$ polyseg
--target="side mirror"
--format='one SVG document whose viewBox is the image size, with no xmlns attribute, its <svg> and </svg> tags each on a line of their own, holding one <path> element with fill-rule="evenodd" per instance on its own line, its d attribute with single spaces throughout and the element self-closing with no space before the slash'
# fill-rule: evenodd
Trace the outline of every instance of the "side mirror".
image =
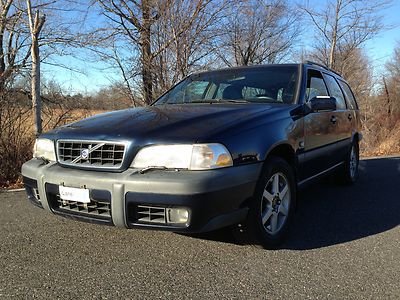
<svg viewBox="0 0 400 300">
<path fill-rule="evenodd" d="M 312 112 L 331 111 L 332 111 L 336 110 L 337 106 L 336 105 L 336 100 L 334 97 L 326 96 L 317 96 L 308 101 L 308 105 L 311 111 Z"/>
</svg>

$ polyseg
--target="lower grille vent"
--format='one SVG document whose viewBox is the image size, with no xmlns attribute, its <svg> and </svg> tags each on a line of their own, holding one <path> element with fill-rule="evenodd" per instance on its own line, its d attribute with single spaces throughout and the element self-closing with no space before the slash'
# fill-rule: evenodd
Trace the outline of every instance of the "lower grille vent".
<svg viewBox="0 0 400 300">
<path fill-rule="evenodd" d="M 166 224 L 167 222 L 166 213 L 166 209 L 162 207 L 147 206 L 139 205 L 137 207 L 137 221 L 140 222 L 156 223 L 161 224 Z"/>
<path fill-rule="evenodd" d="M 33 188 L 33 192 L 35 197 L 39 202 L 40 200 L 39 192 L 37 188 Z"/>
<path fill-rule="evenodd" d="M 40 198 L 36 180 L 25 177 L 23 177 L 24 185 L 28 198 L 31 202 L 33 204 L 41 208 L 43 208 Z"/>
<path fill-rule="evenodd" d="M 91 199 L 90 203 L 84 203 L 61 199 L 57 194 L 58 210 L 65 210 L 73 212 L 81 213 L 95 216 L 100 217 L 111 218 L 111 206 L 109 202 L 104 202 Z"/>
</svg>

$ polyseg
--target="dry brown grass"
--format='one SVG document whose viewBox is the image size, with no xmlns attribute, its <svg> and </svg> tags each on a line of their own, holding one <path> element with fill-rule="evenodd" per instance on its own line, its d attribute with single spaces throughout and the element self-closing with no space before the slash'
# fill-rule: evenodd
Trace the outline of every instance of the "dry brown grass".
<svg viewBox="0 0 400 300">
<path fill-rule="evenodd" d="M 31 111 L 27 108 L 15 106 L 9 106 L 1 111 L 0 119 L 1 123 L 0 142 L 0 188 L 16 188 L 22 186 L 20 171 L 22 164 L 32 157 L 32 150 L 35 138 L 34 129 L 34 120 L 32 116 Z M 53 109 L 45 108 L 42 115 L 44 131 L 50 130 L 56 127 L 82 119 L 92 115 L 104 112 L 100 110 L 71 110 Z"/>
<path fill-rule="evenodd" d="M 400 121 L 394 122 L 393 126 L 389 129 L 385 127 L 377 125 L 371 130 L 363 132 L 364 138 L 361 144 L 361 156 L 366 157 L 376 156 L 399 155 L 400 157 Z"/>
</svg>

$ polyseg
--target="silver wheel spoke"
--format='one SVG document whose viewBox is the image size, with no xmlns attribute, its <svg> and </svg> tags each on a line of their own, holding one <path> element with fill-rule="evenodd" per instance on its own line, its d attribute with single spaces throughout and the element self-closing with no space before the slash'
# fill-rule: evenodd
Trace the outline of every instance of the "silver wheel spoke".
<svg viewBox="0 0 400 300">
<path fill-rule="evenodd" d="M 273 178 L 273 188 L 272 190 L 274 194 L 280 193 L 279 192 L 279 175 L 277 174 L 275 174 Z"/>
<path fill-rule="evenodd" d="M 284 206 L 283 202 L 279 207 L 279 212 L 283 214 L 285 216 L 289 215 L 288 214 L 288 209 Z"/>
<path fill-rule="evenodd" d="M 264 225 L 268 220 L 271 216 L 272 214 L 272 210 L 271 208 L 267 208 L 265 212 L 263 213 L 262 218 L 262 224 Z"/>
<path fill-rule="evenodd" d="M 273 214 L 271 217 L 270 224 L 271 228 L 271 232 L 274 233 L 275 233 L 276 229 L 277 231 L 278 216 L 277 214 Z"/>
<path fill-rule="evenodd" d="M 280 197 L 282 200 L 286 197 L 288 190 L 288 184 L 286 184 L 283 189 L 280 193 Z"/>
<path fill-rule="evenodd" d="M 264 190 L 263 195 L 264 198 L 268 200 L 268 201 L 272 203 L 273 199 L 273 195 L 271 194 L 266 190 Z"/>
</svg>

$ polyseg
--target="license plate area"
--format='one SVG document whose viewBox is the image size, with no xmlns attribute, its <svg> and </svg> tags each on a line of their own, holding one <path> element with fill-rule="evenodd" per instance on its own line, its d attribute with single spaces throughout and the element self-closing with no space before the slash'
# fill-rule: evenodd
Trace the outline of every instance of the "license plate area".
<svg viewBox="0 0 400 300">
<path fill-rule="evenodd" d="M 62 186 L 60 184 L 59 189 L 59 193 L 60 199 L 65 200 L 74 201 L 82 203 L 90 203 L 89 190 L 87 189 L 81 188 L 77 188 Z"/>
</svg>

